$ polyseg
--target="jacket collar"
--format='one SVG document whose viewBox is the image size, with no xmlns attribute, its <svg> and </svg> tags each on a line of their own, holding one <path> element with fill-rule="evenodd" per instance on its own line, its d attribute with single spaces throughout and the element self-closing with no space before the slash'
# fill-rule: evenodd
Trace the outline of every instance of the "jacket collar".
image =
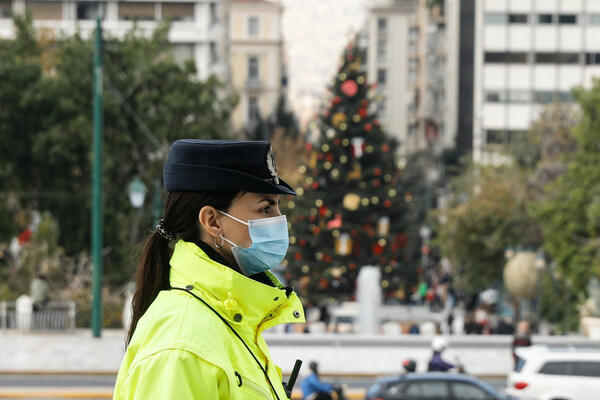
<svg viewBox="0 0 600 400">
<path fill-rule="evenodd" d="M 246 327 L 261 331 L 269 327 L 282 323 L 304 322 L 304 315 L 301 302 L 295 293 L 286 290 L 276 277 L 269 272 L 265 273 L 274 286 L 267 285 L 245 276 L 227 266 L 220 263 L 210 258 L 207 253 L 195 244 L 181 240 L 176 244 L 170 263 L 171 267 L 170 278 L 170 286 L 184 288 L 192 284 L 192 291 L 206 301 L 230 322 L 242 329 Z"/>
</svg>

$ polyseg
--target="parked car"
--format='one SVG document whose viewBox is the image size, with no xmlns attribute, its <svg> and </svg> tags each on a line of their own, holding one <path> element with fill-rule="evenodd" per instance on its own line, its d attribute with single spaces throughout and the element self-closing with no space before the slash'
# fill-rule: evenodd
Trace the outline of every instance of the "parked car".
<svg viewBox="0 0 600 400">
<path fill-rule="evenodd" d="M 516 349 L 517 358 L 514 369 L 508 376 L 507 393 L 521 399 L 550 400 L 595 400 L 600 398 L 600 350 L 592 349 L 558 348 L 550 348 L 546 346 L 533 346 Z"/>
<path fill-rule="evenodd" d="M 425 373 L 410 373 L 379 378 L 374 384 L 367 389 L 366 400 L 506 400 L 511 399 L 502 394 L 488 383 L 467 374 L 436 372 L 429 372 Z"/>
</svg>

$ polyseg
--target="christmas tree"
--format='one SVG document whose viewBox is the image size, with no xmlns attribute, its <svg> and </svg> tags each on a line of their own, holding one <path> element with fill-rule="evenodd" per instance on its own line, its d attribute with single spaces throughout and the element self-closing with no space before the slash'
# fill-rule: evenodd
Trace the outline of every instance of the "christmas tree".
<svg viewBox="0 0 600 400">
<path fill-rule="evenodd" d="M 377 117 L 377 106 L 374 100 L 376 88 L 367 82 L 364 51 L 351 44 L 344 49 L 339 69 L 329 89 L 330 94 L 319 113 L 318 120 L 311 123 L 312 128 L 320 131 L 318 144 L 306 143 L 309 162 L 299 168 L 305 176 L 296 198 L 289 197 L 286 210 L 290 223 L 290 250 L 285 261 L 287 268 L 286 277 L 305 299 L 316 301 L 326 298 L 341 300 L 353 299 L 357 277 L 361 267 L 371 265 L 380 267 L 382 289 L 387 298 L 397 298 L 397 293 L 414 282 L 416 270 L 415 251 L 418 259 L 418 241 L 413 243 L 418 227 L 411 219 L 420 219 L 423 213 L 415 212 L 415 197 L 402 179 L 402 166 L 396 158 L 397 142 L 386 134 Z"/>
</svg>

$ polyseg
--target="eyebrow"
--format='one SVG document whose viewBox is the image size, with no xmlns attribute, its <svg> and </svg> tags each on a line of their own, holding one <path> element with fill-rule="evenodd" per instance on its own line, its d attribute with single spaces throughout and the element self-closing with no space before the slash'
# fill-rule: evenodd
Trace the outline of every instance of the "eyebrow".
<svg viewBox="0 0 600 400">
<path fill-rule="evenodd" d="M 273 206 L 277 204 L 280 204 L 281 200 L 278 196 L 278 200 L 276 202 L 273 198 L 267 197 L 265 197 L 260 200 L 259 199 L 259 203 L 264 201 L 268 202 L 271 206 Z"/>
</svg>

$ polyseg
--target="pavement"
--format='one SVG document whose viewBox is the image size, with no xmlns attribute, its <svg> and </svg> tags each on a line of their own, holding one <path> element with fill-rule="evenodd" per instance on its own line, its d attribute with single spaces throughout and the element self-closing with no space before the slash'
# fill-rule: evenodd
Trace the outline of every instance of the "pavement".
<svg viewBox="0 0 600 400">
<path fill-rule="evenodd" d="M 364 335 L 342 334 L 293 334 L 278 333 L 265 335 L 275 363 L 282 367 L 284 375 L 289 374 L 297 357 L 305 362 L 318 360 L 323 376 L 336 377 L 343 382 L 345 377 L 364 377 L 373 379 L 378 376 L 399 373 L 403 359 L 411 358 L 417 361 L 417 369 L 423 371 L 431 354 L 430 347 L 432 336 L 420 335 Z M 97 375 L 116 376 L 125 348 L 125 331 L 104 329 L 100 338 L 94 338 L 90 330 L 77 330 L 73 333 L 0 331 L 0 375 L 17 374 L 28 376 L 43 375 L 54 380 L 65 374 L 78 375 Z M 449 361 L 459 359 L 469 373 L 481 377 L 492 377 L 503 379 L 512 368 L 512 358 L 510 348 L 512 337 L 495 335 L 487 336 L 449 336 L 449 347 L 445 354 Z M 0 386 L 0 399 L 104 399 L 112 397 L 112 386 L 96 386 L 58 387 L 54 383 L 46 387 L 23 385 L 18 387 Z M 581 336 L 533 336 L 533 343 L 554 346 L 569 346 L 592 348 L 600 348 L 600 341 L 594 341 Z M 364 389 L 351 388 L 346 392 L 349 399 L 364 399 Z M 301 399 L 299 390 L 295 390 L 292 398 Z M 307 368 L 303 368 L 299 381 Z"/>
</svg>

